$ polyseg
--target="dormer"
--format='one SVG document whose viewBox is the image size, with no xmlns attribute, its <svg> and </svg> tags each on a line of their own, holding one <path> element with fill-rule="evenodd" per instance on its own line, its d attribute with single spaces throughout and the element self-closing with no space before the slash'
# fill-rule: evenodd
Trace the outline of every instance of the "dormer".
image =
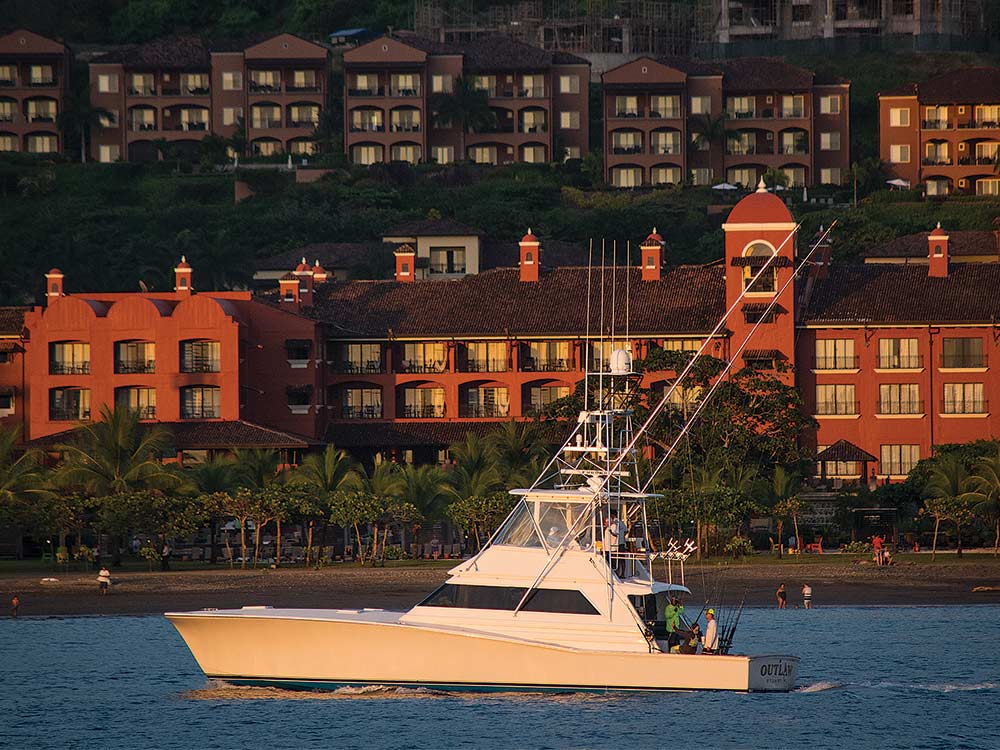
<svg viewBox="0 0 1000 750">
<path fill-rule="evenodd" d="M 175 282 L 174 291 L 180 294 L 189 295 L 192 291 L 192 269 L 186 260 L 186 257 L 182 255 L 180 262 L 174 269 L 175 277 Z"/>
<path fill-rule="evenodd" d="M 654 226 L 652 232 L 640 246 L 641 277 L 643 281 L 659 281 L 661 277 L 663 239 Z"/>
<path fill-rule="evenodd" d="M 395 261 L 395 278 L 397 282 L 404 283 L 412 283 L 415 279 L 415 273 L 416 251 L 410 244 L 403 244 L 394 251 Z"/>
<path fill-rule="evenodd" d="M 949 237 L 938 222 L 936 228 L 929 233 L 928 238 L 928 277 L 947 278 L 949 271 Z"/>
<path fill-rule="evenodd" d="M 47 306 L 56 299 L 64 295 L 63 288 L 63 282 L 64 276 L 60 269 L 56 268 L 52 268 L 45 275 L 46 291 L 45 298 Z"/>
<path fill-rule="evenodd" d="M 529 228 L 519 243 L 519 258 L 520 282 L 535 282 L 539 281 L 541 254 L 540 242 Z"/>
</svg>

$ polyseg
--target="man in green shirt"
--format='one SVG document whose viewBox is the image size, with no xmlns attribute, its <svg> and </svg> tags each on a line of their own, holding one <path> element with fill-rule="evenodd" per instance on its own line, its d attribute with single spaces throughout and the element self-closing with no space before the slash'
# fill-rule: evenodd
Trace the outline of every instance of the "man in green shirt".
<svg viewBox="0 0 1000 750">
<path fill-rule="evenodd" d="M 664 617 L 668 639 L 668 646 L 671 647 L 680 643 L 677 633 L 679 629 L 681 620 L 681 616 L 684 611 L 683 603 L 676 597 L 672 597 L 669 604 L 664 609 Z"/>
</svg>

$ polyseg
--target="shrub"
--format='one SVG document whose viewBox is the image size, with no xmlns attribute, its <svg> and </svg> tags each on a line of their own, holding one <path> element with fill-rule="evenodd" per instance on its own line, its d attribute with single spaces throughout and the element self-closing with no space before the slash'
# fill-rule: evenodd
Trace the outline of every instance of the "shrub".
<svg viewBox="0 0 1000 750">
<path fill-rule="evenodd" d="M 865 554 L 873 552 L 873 548 L 871 543 L 862 541 L 854 541 L 844 545 L 843 550 L 844 553 L 853 554 Z"/>
<path fill-rule="evenodd" d="M 725 553 L 735 558 L 752 555 L 753 553 L 753 548 L 750 538 L 738 535 L 733 537 L 724 549 Z"/>
</svg>

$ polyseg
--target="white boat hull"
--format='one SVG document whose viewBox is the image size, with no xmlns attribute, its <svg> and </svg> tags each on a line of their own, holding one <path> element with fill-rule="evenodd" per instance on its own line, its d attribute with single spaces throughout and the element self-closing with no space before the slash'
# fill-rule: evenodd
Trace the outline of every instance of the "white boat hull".
<svg viewBox="0 0 1000 750">
<path fill-rule="evenodd" d="M 454 690 L 642 691 L 675 690 L 711 690 L 784 692 L 794 688 L 798 658 L 789 656 L 707 656 L 578 649 L 451 628 L 399 623 L 399 614 L 380 611 L 269 610 L 233 610 L 167 614 L 207 676 L 238 684 L 273 685 L 304 689 L 334 688 L 346 685 L 426 686 Z"/>
</svg>

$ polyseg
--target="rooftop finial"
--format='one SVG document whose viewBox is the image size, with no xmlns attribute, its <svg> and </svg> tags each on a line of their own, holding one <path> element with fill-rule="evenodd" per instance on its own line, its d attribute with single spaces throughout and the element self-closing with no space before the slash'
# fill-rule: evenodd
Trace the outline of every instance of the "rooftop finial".
<svg viewBox="0 0 1000 750">
<path fill-rule="evenodd" d="M 317 266 L 321 265 L 320 264 L 320 262 L 318 258 L 315 261 L 314 265 Z"/>
<path fill-rule="evenodd" d="M 306 257 L 304 256 L 302 256 L 301 261 L 302 264 L 306 264 Z"/>
<path fill-rule="evenodd" d="M 533 234 L 531 227 L 529 225 L 527 233 L 528 234 L 530 235 Z"/>
<path fill-rule="evenodd" d="M 761 176 L 759 180 L 756 192 L 760 193 L 763 192 L 767 192 L 767 188 L 763 176 Z"/>
<path fill-rule="evenodd" d="M 941 229 L 941 223 L 939 220 L 936 225 L 937 230 L 938 229 Z"/>
<path fill-rule="evenodd" d="M 186 256 L 182 254 L 181 261 L 182 263 L 186 262 Z"/>
<path fill-rule="evenodd" d="M 657 234 L 657 229 L 654 225 L 653 230 L 653 234 Z"/>
</svg>

